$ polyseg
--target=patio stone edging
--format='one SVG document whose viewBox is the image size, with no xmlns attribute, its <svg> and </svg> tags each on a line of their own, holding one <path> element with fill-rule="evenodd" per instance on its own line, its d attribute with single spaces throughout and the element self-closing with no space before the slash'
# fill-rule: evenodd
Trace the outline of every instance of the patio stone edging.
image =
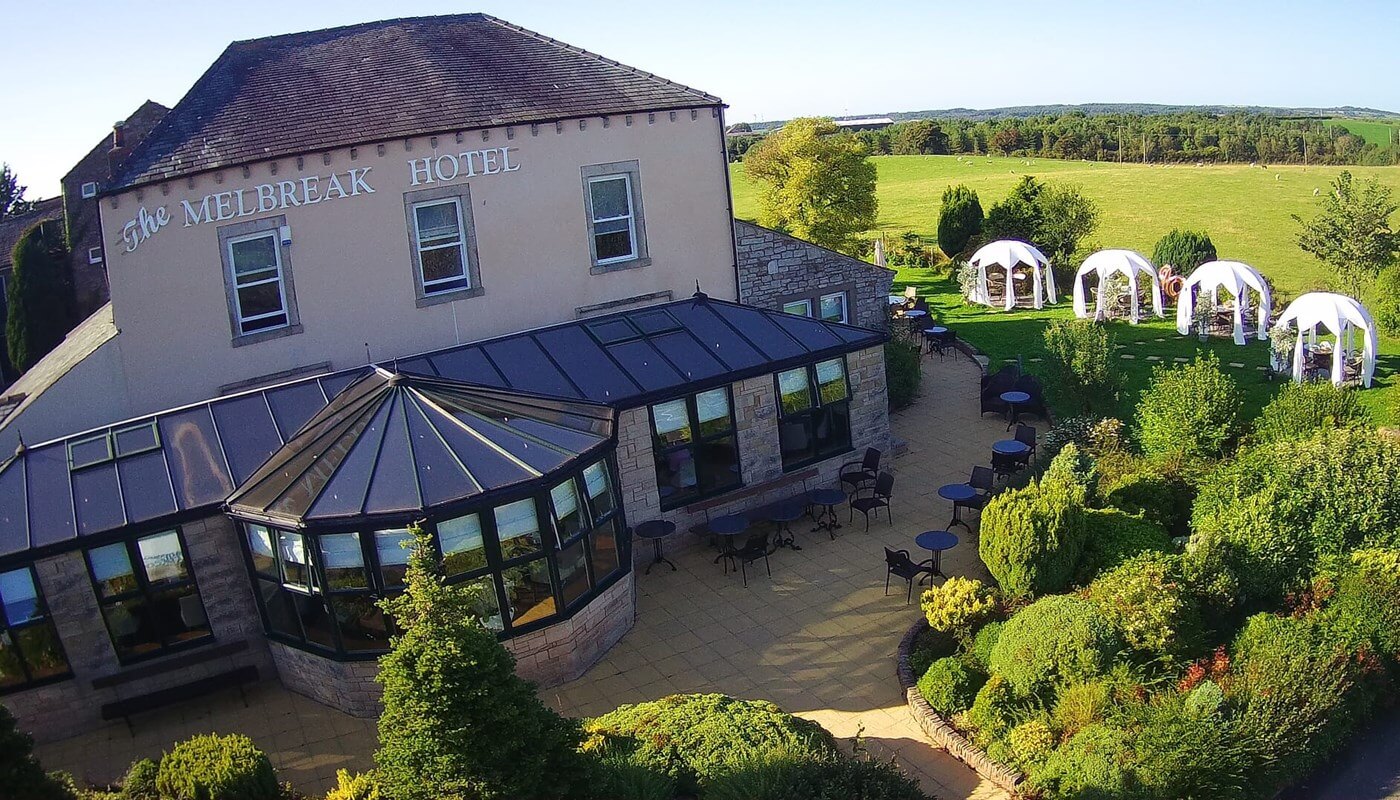
<svg viewBox="0 0 1400 800">
<path fill-rule="evenodd" d="M 905 693 L 908 707 L 916 722 L 931 741 L 971 768 L 982 777 L 1015 796 L 1019 796 L 1018 785 L 1024 781 L 1025 775 L 990 758 L 986 752 L 961 734 L 929 705 L 917 688 L 917 677 L 913 675 L 910 658 L 915 639 L 929 625 L 922 618 L 908 630 L 900 642 L 897 653 L 897 673 L 900 684 Z"/>
</svg>

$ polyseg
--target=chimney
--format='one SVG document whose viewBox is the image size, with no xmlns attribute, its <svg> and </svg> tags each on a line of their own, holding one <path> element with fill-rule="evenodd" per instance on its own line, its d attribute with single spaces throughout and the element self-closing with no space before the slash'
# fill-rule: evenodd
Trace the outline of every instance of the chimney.
<svg viewBox="0 0 1400 800">
<path fill-rule="evenodd" d="M 125 144 L 124 122 L 118 122 L 113 125 L 112 146 L 108 153 L 109 176 L 115 176 L 122 162 L 129 152 L 129 148 Z"/>
</svg>

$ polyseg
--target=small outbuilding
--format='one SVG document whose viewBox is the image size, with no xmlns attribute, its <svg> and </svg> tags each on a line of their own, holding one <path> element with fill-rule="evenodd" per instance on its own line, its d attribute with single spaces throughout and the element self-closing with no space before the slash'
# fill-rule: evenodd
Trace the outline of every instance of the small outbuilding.
<svg viewBox="0 0 1400 800">
<path fill-rule="evenodd" d="M 999 305 L 1007 311 L 1019 306 L 1040 309 L 1047 303 L 1056 303 L 1055 282 L 1050 262 L 1043 253 L 1029 243 L 1013 240 L 999 240 L 984 245 L 975 252 L 968 263 L 977 271 L 976 281 L 968 291 L 968 300 L 994 307 Z"/>
<path fill-rule="evenodd" d="M 1106 318 L 1122 297 L 1128 301 L 1128 319 L 1133 324 L 1140 322 L 1140 295 L 1144 289 L 1149 292 L 1154 315 L 1164 317 L 1161 281 L 1157 272 L 1148 259 L 1133 251 L 1124 249 L 1109 249 L 1096 252 L 1085 259 L 1076 275 L 1073 290 L 1074 314 L 1081 319 L 1088 316 L 1086 297 L 1086 280 L 1091 274 L 1097 277 L 1094 317 L 1098 322 Z M 1125 276 L 1127 284 L 1125 294 L 1110 296 L 1111 279 L 1117 275 Z M 1141 280 L 1145 274 L 1147 282 Z"/>
<path fill-rule="evenodd" d="M 1355 299 L 1335 293 L 1309 292 L 1295 299 L 1281 314 L 1277 324 L 1279 331 L 1293 326 L 1296 330 L 1291 366 L 1293 379 L 1300 382 L 1310 375 L 1325 376 L 1336 386 L 1355 381 L 1369 388 L 1373 378 L 1378 347 L 1378 337 L 1374 322 L 1368 310 Z M 1334 335 L 1334 342 L 1318 342 L 1319 327 Z"/>
<path fill-rule="evenodd" d="M 1252 323 L 1257 330 L 1257 339 L 1266 339 L 1272 300 L 1271 289 L 1261 273 L 1249 265 L 1238 261 L 1216 261 L 1203 263 L 1187 277 L 1179 294 L 1177 308 L 1177 330 L 1184 336 L 1191 331 L 1196 314 L 1196 308 L 1202 296 L 1209 292 L 1211 327 L 1218 320 L 1222 325 L 1227 324 L 1232 316 L 1234 341 L 1238 346 L 1246 343 L 1246 322 Z M 1228 291 L 1234 300 L 1232 306 L 1221 306 L 1219 293 L 1222 288 Z M 1255 295 L 1256 305 L 1250 306 L 1250 292 Z"/>
</svg>

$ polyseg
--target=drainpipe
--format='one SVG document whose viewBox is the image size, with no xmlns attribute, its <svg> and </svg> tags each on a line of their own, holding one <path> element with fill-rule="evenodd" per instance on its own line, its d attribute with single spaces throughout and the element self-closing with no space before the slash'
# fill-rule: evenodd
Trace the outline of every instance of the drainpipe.
<svg viewBox="0 0 1400 800">
<path fill-rule="evenodd" d="M 733 208 L 732 188 L 729 167 L 724 110 L 727 107 L 721 104 L 718 109 L 720 148 L 725 184 L 726 212 L 731 240 L 731 251 L 733 258 L 733 270 L 735 279 L 736 301 L 743 303 L 744 299 L 741 295 L 741 286 L 738 261 L 737 238 Z"/>
</svg>

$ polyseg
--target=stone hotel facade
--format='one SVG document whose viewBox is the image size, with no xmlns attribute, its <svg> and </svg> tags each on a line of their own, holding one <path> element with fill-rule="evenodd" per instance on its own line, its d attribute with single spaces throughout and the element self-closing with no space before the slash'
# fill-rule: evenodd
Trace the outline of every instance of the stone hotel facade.
<svg viewBox="0 0 1400 800">
<path fill-rule="evenodd" d="M 516 652 L 520 673 L 547 684 L 577 677 L 630 628 L 635 613 L 632 526 L 654 518 L 678 523 L 673 547 L 700 543 L 706 519 L 834 484 L 837 468 L 867 447 L 889 447 L 882 348 L 889 272 L 732 219 L 720 99 L 490 17 L 478 14 L 388 21 L 234 43 L 136 145 L 112 153 L 117 168 L 97 198 L 111 300 L 12 388 L 0 444 L 15 455 L 0 466 L 0 699 L 36 737 L 53 740 L 130 713 L 146 699 L 244 680 L 270 680 L 357 715 L 376 713 L 375 664 L 394 628 L 375 601 L 402 588 L 410 525 L 429 530 L 450 580 L 472 592 L 480 620 Z"/>
</svg>

